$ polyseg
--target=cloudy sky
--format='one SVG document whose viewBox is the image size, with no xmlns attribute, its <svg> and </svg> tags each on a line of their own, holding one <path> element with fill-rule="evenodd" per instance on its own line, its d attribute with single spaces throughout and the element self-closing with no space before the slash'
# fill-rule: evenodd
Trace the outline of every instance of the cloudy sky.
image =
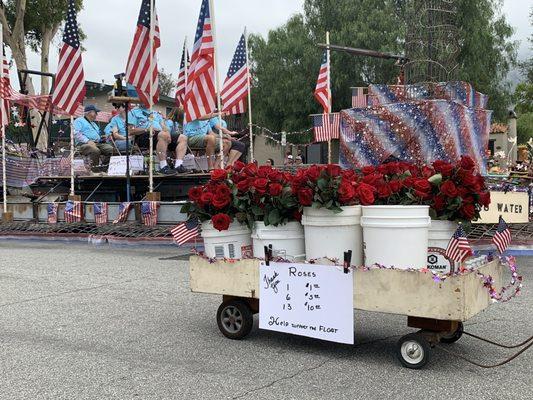
<svg viewBox="0 0 533 400">
<path fill-rule="evenodd" d="M 140 0 L 85 0 L 83 9 L 78 19 L 88 37 L 83 46 L 87 49 L 83 56 L 86 79 L 93 81 L 111 83 L 114 74 L 124 71 L 134 32 L 140 4 Z M 214 0 L 221 75 L 225 74 L 240 36 L 246 24 L 248 31 L 265 35 L 269 30 L 283 24 L 292 15 L 302 10 L 304 0 Z M 196 27 L 201 0 L 158 0 L 157 5 L 162 37 L 162 46 L 158 53 L 159 66 L 176 76 L 185 35 L 191 45 Z M 511 25 L 515 27 L 515 39 L 521 41 L 519 57 L 523 59 L 532 53 L 527 38 L 531 33 L 528 17 L 531 0 L 505 0 L 503 11 Z M 40 69 L 39 55 L 29 54 L 29 69 Z M 51 52 L 50 68 L 55 72 L 60 37 L 56 41 L 56 50 Z"/>
</svg>

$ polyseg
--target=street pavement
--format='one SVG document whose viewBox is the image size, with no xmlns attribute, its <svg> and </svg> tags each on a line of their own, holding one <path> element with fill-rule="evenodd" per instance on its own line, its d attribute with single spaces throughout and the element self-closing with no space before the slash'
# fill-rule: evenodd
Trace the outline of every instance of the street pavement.
<svg viewBox="0 0 533 400">
<path fill-rule="evenodd" d="M 411 370 L 401 367 L 395 356 L 396 340 L 413 329 L 406 327 L 406 317 L 355 311 L 355 346 L 343 345 L 260 330 L 255 326 L 247 340 L 232 341 L 222 336 L 216 325 L 215 314 L 221 300 L 220 296 L 192 294 L 188 285 L 188 264 L 184 252 L 175 247 L 111 247 L 58 242 L 0 241 L 0 399 L 278 399 L 485 399 L 533 399 L 533 348 L 507 365 L 494 369 L 481 369 L 434 348 L 429 364 L 422 370 Z M 522 258 L 518 261 L 525 280 L 522 296 L 503 304 L 497 304 L 466 323 L 466 330 L 504 343 L 516 343 L 533 334 L 533 259 Z M 491 364 L 507 358 L 512 352 L 464 337 L 449 348 L 476 360 Z"/>
</svg>

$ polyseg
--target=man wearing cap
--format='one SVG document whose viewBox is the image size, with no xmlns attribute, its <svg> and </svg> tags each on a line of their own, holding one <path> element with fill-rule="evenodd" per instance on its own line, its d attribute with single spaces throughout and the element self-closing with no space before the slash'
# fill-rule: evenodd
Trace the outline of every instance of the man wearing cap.
<svg viewBox="0 0 533 400">
<path fill-rule="evenodd" d="M 95 105 L 87 105 L 84 110 L 84 116 L 76 119 L 73 126 L 75 143 L 78 147 L 81 154 L 90 158 L 91 164 L 93 171 L 99 170 L 100 158 L 102 158 L 102 164 L 108 164 L 114 148 L 109 144 L 104 143 L 102 139 L 100 128 L 96 122 L 95 122 L 97 114 L 100 110 Z"/>
</svg>

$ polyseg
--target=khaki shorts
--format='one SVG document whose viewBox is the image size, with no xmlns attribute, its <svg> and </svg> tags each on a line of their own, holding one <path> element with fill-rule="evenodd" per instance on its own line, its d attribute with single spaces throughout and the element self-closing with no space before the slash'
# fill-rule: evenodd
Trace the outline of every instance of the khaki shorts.
<svg viewBox="0 0 533 400">
<path fill-rule="evenodd" d="M 189 147 L 194 148 L 205 148 L 206 144 L 206 136 L 208 135 L 195 135 L 197 136 L 188 137 L 188 143 Z M 216 142 L 216 151 L 220 151 L 220 142 L 218 139 Z"/>
</svg>

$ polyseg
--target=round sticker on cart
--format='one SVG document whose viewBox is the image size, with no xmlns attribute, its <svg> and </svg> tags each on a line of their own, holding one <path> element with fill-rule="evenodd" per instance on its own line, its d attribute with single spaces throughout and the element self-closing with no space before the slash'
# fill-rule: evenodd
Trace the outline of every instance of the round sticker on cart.
<svg viewBox="0 0 533 400">
<path fill-rule="evenodd" d="M 454 271 L 454 262 L 446 258 L 445 253 L 445 249 L 434 247 L 428 247 L 427 268 L 432 271 L 445 274 Z"/>
</svg>

